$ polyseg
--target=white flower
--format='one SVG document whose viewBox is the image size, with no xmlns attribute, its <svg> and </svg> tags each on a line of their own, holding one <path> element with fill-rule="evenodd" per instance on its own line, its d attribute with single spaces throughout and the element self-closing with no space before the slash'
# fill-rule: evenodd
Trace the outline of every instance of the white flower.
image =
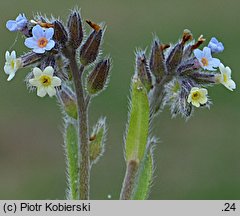
<svg viewBox="0 0 240 216">
<path fill-rule="evenodd" d="M 16 71 L 21 67 L 21 60 L 20 58 L 16 58 L 16 52 L 14 51 L 11 52 L 11 55 L 9 51 L 6 51 L 5 56 L 6 60 L 4 68 L 5 73 L 10 76 L 8 78 L 7 80 L 9 81 L 12 80 L 15 75 Z"/>
<path fill-rule="evenodd" d="M 192 103 L 192 105 L 196 107 L 200 107 L 200 105 L 202 105 L 206 104 L 208 100 L 207 96 L 208 92 L 207 89 L 195 87 L 193 87 L 190 92 L 187 100 L 188 103 Z"/>
<path fill-rule="evenodd" d="M 221 73 L 220 75 L 219 73 L 218 81 L 222 84 L 228 89 L 232 91 L 236 88 L 236 84 L 235 83 L 231 78 L 231 69 L 227 66 L 226 68 L 222 63 L 219 65 L 219 69 Z"/>
<path fill-rule="evenodd" d="M 42 70 L 36 67 L 33 70 L 34 78 L 29 80 L 29 83 L 33 86 L 37 87 L 37 94 L 39 97 L 43 97 L 47 94 L 51 97 L 55 95 L 56 95 L 56 91 L 55 87 L 61 85 L 61 79 L 55 76 L 53 76 L 54 71 L 53 67 L 49 66 Z"/>
<path fill-rule="evenodd" d="M 219 59 L 215 58 L 212 57 L 211 53 L 211 49 L 207 47 L 204 47 L 203 51 L 202 51 L 199 49 L 194 50 L 194 54 L 195 56 L 198 60 L 200 64 L 203 69 L 211 71 L 215 71 L 216 70 L 215 67 L 219 67 L 220 61 Z"/>
</svg>

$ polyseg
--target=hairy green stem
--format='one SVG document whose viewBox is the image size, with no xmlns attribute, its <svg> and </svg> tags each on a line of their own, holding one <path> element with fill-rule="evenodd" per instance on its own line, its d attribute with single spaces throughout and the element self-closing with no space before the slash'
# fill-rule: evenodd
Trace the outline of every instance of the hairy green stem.
<svg viewBox="0 0 240 216">
<path fill-rule="evenodd" d="M 82 76 L 84 70 L 84 66 L 80 66 L 80 70 L 77 64 L 76 60 L 75 51 L 74 53 L 68 52 L 67 54 L 69 61 L 70 68 L 72 72 L 73 79 L 76 93 L 77 97 L 78 113 L 78 128 L 80 151 L 80 199 L 83 200 L 88 200 L 89 198 L 90 180 L 90 168 L 89 145 L 89 141 L 88 136 L 89 138 L 88 125 L 88 107 L 86 104 L 83 86 L 82 82 L 83 82 Z"/>
<path fill-rule="evenodd" d="M 128 162 L 127 167 L 127 168 L 124 180 L 120 197 L 121 200 L 130 200 L 133 194 L 134 186 L 135 181 L 139 165 L 137 161 L 132 160 Z"/>
</svg>

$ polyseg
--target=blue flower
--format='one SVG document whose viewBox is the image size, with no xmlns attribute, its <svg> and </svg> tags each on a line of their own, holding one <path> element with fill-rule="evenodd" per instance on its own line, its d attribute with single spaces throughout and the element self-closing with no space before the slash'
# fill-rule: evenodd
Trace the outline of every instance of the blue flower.
<svg viewBox="0 0 240 216">
<path fill-rule="evenodd" d="M 28 21 L 24 14 L 19 14 L 17 18 L 15 19 L 17 20 L 11 20 L 7 21 L 6 26 L 8 30 L 13 32 L 17 31 L 21 31 L 24 27 L 26 27 Z"/>
<path fill-rule="evenodd" d="M 208 45 L 209 48 L 211 49 L 212 53 L 218 53 L 223 52 L 224 48 L 223 44 L 220 42 L 214 37 L 212 37 Z"/>
<path fill-rule="evenodd" d="M 52 38 L 54 34 L 54 30 L 53 28 L 43 29 L 40 25 L 36 25 L 32 30 L 33 37 L 27 38 L 25 41 L 25 45 L 29 48 L 33 49 L 33 52 L 38 53 L 43 53 L 52 49 L 55 45 L 54 39 L 53 41 Z"/>
<path fill-rule="evenodd" d="M 207 47 L 204 47 L 203 51 L 202 51 L 199 49 L 194 50 L 194 54 L 195 56 L 198 60 L 202 68 L 210 71 L 214 71 L 216 70 L 215 67 L 219 67 L 220 63 L 221 63 L 219 59 L 215 58 L 214 59 L 211 55 L 211 49 Z"/>
</svg>

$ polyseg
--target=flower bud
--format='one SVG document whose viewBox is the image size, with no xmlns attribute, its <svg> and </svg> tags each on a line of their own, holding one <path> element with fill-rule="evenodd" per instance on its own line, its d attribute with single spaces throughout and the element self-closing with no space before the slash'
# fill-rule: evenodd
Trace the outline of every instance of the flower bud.
<svg viewBox="0 0 240 216">
<path fill-rule="evenodd" d="M 136 71 L 142 83 L 145 87 L 147 91 L 151 91 L 150 90 L 152 87 L 152 80 L 151 73 L 149 69 L 148 61 L 147 60 L 144 52 L 140 52 L 136 54 Z"/>
<path fill-rule="evenodd" d="M 83 65 L 86 66 L 94 62 L 96 59 L 99 53 L 100 46 L 103 34 L 103 33 L 102 29 L 96 30 L 94 29 L 91 34 L 90 34 L 85 42 L 82 46 L 80 52 L 80 60 Z"/>
<path fill-rule="evenodd" d="M 180 104 L 179 110 L 182 115 L 183 116 L 187 118 L 190 117 L 190 116 L 192 112 L 192 106 L 191 104 L 187 102 L 188 93 L 183 87 L 180 93 L 180 97 L 179 99 L 180 101 L 180 102 L 179 106 Z"/>
<path fill-rule="evenodd" d="M 185 76 L 183 75 L 188 75 L 188 74 L 193 72 L 195 70 L 199 69 L 201 66 L 199 62 L 196 58 L 192 58 L 190 59 L 189 59 L 183 62 L 178 66 L 177 70 L 177 74 L 181 75 Z"/>
<path fill-rule="evenodd" d="M 64 47 L 66 43 L 68 40 L 68 34 L 63 24 L 58 20 L 57 19 L 54 23 L 54 38 L 55 42 L 59 44 L 62 47 Z"/>
<path fill-rule="evenodd" d="M 57 90 L 57 95 L 60 102 L 68 116 L 73 117 L 71 118 L 77 119 L 78 114 L 77 109 L 76 95 L 74 93 L 68 86 L 62 84 L 61 88 L 58 92 Z"/>
<path fill-rule="evenodd" d="M 192 44 L 190 44 L 187 46 L 186 47 L 184 50 L 183 55 L 183 59 L 185 59 L 191 57 L 191 55 L 194 49 L 197 49 L 205 40 L 202 35 L 198 38 L 197 42 L 196 42 Z"/>
<path fill-rule="evenodd" d="M 92 72 L 88 75 L 87 80 L 87 89 L 90 94 L 93 95 L 98 93 L 106 87 L 108 77 L 110 69 L 110 59 L 106 59 L 101 61 L 97 64 Z"/>
<path fill-rule="evenodd" d="M 83 33 L 81 17 L 79 12 L 77 11 L 73 11 L 70 15 L 68 19 L 68 23 L 69 37 L 69 42 L 70 46 L 71 46 L 75 49 L 76 49 L 80 46 L 83 39 Z"/>
<path fill-rule="evenodd" d="M 170 52 L 170 53 L 166 61 L 168 71 L 170 74 L 174 74 L 175 73 L 178 66 L 181 62 L 183 56 L 183 52 L 184 46 L 186 42 L 192 39 L 192 35 L 190 31 L 188 30 L 184 30 L 182 38 L 182 40 L 174 46 Z"/>
<path fill-rule="evenodd" d="M 201 72 L 195 71 L 197 72 L 193 72 L 189 74 L 189 78 L 190 76 L 196 83 L 206 85 L 206 84 L 210 84 L 217 83 L 217 75 L 219 74 L 215 74 L 206 72 Z"/>
<path fill-rule="evenodd" d="M 165 61 L 164 63 L 164 59 L 163 48 L 162 50 L 160 44 L 158 40 L 154 40 L 152 47 L 151 55 L 150 60 L 150 69 L 153 74 L 156 78 L 156 81 L 159 83 L 166 70 Z"/>
<path fill-rule="evenodd" d="M 41 61 L 42 57 L 42 55 L 40 54 L 38 54 L 34 52 L 29 52 L 21 56 L 22 67 L 32 66 L 37 63 Z"/>
</svg>

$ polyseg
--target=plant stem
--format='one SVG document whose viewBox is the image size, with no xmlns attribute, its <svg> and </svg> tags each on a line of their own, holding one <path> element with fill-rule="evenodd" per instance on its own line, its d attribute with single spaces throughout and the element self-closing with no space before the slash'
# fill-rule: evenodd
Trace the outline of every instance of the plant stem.
<svg viewBox="0 0 240 216">
<path fill-rule="evenodd" d="M 121 200 L 130 200 L 133 193 L 135 180 L 139 165 L 137 161 L 132 160 L 128 162 L 125 176 L 124 180 L 120 197 Z"/>
<path fill-rule="evenodd" d="M 73 79 L 76 93 L 77 97 L 78 113 L 78 128 L 80 151 L 80 199 L 83 200 L 87 200 L 89 199 L 90 177 L 90 167 L 89 146 L 89 142 L 88 136 L 89 138 L 88 129 L 88 107 L 86 104 L 84 93 L 83 84 L 82 85 L 83 80 L 82 77 L 84 69 L 84 66 L 80 66 L 79 70 L 76 60 L 75 53 L 68 52 L 67 54 L 69 61 L 70 68 L 72 72 Z"/>
<path fill-rule="evenodd" d="M 150 99 L 150 106 L 151 110 L 150 112 L 150 116 L 152 116 L 160 109 L 162 102 L 162 101 L 164 94 L 164 88 L 165 84 L 169 82 L 174 77 L 170 74 L 166 74 L 168 75 L 164 75 L 161 81 L 157 83 L 156 84 L 153 91 L 152 96 Z"/>
</svg>

